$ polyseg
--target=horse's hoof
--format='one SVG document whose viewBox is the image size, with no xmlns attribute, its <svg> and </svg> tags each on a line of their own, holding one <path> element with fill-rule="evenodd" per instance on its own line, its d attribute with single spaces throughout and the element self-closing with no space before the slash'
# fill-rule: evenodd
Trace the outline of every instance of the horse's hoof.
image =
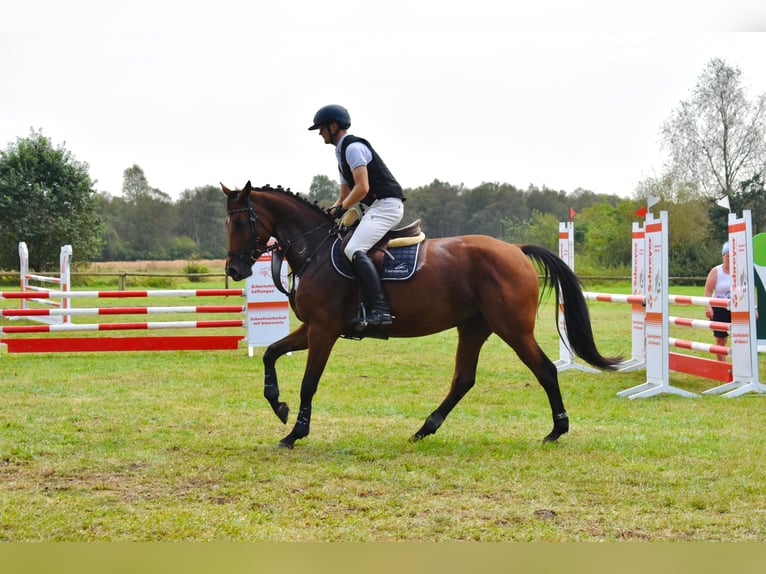
<svg viewBox="0 0 766 574">
<path fill-rule="evenodd" d="M 283 424 L 287 423 L 289 412 L 290 410 L 286 402 L 280 402 L 276 414 Z"/>
<path fill-rule="evenodd" d="M 552 443 L 557 442 L 559 437 L 561 436 L 560 433 L 554 431 L 547 435 L 543 440 L 543 444 L 548 443 Z"/>
<path fill-rule="evenodd" d="M 283 439 L 278 444 L 278 448 L 281 449 L 287 449 L 292 450 L 294 446 L 294 442 Z"/>
<path fill-rule="evenodd" d="M 424 437 L 425 436 L 416 433 L 411 436 L 409 440 L 410 443 L 414 443 L 419 441 L 423 439 Z"/>
</svg>

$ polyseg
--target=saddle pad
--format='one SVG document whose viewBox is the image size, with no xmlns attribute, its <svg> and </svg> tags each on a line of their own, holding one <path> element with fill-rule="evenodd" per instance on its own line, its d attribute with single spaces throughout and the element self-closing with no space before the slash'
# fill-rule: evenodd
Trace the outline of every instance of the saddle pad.
<svg viewBox="0 0 766 574">
<path fill-rule="evenodd" d="M 383 260 L 384 262 L 382 271 L 380 273 L 382 280 L 405 280 L 409 279 L 414 275 L 421 243 L 409 246 L 393 248 L 388 249 L 386 252 L 391 254 L 392 258 L 385 254 Z M 336 239 L 333 244 L 331 250 L 331 259 L 334 267 L 339 274 L 349 279 L 354 279 L 355 277 L 353 270 L 341 250 L 341 243 L 340 239 Z"/>
</svg>

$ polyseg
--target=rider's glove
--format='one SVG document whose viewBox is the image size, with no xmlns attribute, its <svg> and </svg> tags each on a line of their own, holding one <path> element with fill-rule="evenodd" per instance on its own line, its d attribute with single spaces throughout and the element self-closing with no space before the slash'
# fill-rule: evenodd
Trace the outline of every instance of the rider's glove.
<svg viewBox="0 0 766 574">
<path fill-rule="evenodd" d="M 347 211 L 341 204 L 332 207 L 329 211 L 331 216 L 336 220 L 340 220 Z"/>
</svg>

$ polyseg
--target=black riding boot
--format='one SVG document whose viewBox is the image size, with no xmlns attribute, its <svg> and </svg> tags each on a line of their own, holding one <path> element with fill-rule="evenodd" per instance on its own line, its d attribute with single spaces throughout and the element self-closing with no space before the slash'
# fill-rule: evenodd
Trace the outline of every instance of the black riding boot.
<svg viewBox="0 0 766 574">
<path fill-rule="evenodd" d="M 356 275 L 359 279 L 367 312 L 365 322 L 370 325 L 390 325 L 393 321 L 393 317 L 384 293 L 382 283 L 375 265 L 365 252 L 359 250 L 353 254 L 351 263 Z"/>
</svg>

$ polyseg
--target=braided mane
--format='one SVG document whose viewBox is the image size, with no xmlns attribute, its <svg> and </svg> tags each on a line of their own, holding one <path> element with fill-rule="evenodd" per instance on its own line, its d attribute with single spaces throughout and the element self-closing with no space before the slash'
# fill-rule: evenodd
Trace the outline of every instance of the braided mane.
<svg viewBox="0 0 766 574">
<path fill-rule="evenodd" d="M 267 183 L 264 187 L 253 187 L 252 189 L 259 192 L 276 193 L 286 195 L 294 198 L 305 205 L 322 214 L 328 218 L 332 219 L 332 217 L 327 209 L 320 207 L 316 201 L 313 202 L 309 200 L 301 194 L 291 191 L 290 188 L 284 188 L 279 185 L 276 188 L 272 187 Z"/>
</svg>

